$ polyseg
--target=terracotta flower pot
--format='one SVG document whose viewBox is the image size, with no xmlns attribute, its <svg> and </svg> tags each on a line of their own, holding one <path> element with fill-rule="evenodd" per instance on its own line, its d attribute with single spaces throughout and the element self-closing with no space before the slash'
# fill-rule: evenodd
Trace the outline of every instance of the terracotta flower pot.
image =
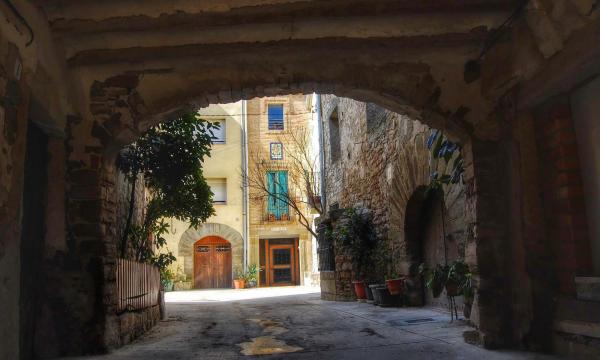
<svg viewBox="0 0 600 360">
<path fill-rule="evenodd" d="M 358 299 L 367 299 L 367 297 L 365 287 L 365 283 L 362 281 L 353 281 L 354 288 L 357 300 Z"/>
<path fill-rule="evenodd" d="M 390 279 L 386 280 L 386 285 L 391 295 L 402 295 L 404 291 L 404 279 L 400 278 L 395 278 L 397 279 Z"/>
<path fill-rule="evenodd" d="M 234 288 L 237 289 L 244 289 L 245 287 L 245 280 L 241 279 L 235 279 L 233 280 L 234 284 Z"/>
</svg>

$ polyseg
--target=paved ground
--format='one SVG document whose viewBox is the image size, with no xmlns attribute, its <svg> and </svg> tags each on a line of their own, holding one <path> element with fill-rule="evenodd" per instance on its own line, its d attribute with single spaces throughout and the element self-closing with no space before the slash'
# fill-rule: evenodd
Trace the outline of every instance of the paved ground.
<svg viewBox="0 0 600 360">
<path fill-rule="evenodd" d="M 524 353 L 489 351 L 463 343 L 462 332 L 470 328 L 462 321 L 449 322 L 449 315 L 428 309 L 400 308 L 381 308 L 365 303 L 322 302 L 315 289 L 298 287 L 294 288 L 176 292 L 167 295 L 169 317 L 141 339 L 109 355 L 93 358 L 105 360 L 112 359 L 118 360 L 149 359 L 153 360 L 262 358 L 267 359 L 422 359 L 552 359 L 545 356 Z"/>
</svg>

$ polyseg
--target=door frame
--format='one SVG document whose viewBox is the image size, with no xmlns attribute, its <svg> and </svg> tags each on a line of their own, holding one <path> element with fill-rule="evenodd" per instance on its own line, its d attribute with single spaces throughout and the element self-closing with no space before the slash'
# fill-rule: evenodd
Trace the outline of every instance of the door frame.
<svg viewBox="0 0 600 360">
<path fill-rule="evenodd" d="M 264 269 L 264 282 L 261 282 L 260 287 L 293 286 L 300 285 L 299 270 L 299 238 L 279 238 L 277 239 L 264 239 L 264 246 L 259 250 L 264 253 L 265 264 Z M 289 283 L 276 284 L 272 282 L 271 270 L 272 271 L 271 265 L 272 249 L 276 249 L 278 248 L 291 248 L 291 257 L 292 281 Z M 291 242 L 288 244 L 272 244 L 269 240 L 287 240 Z"/>
</svg>

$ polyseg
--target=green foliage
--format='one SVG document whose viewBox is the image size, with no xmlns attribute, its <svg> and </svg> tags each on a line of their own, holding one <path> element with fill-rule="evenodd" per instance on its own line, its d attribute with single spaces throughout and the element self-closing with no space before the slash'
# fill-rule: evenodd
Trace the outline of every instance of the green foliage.
<svg viewBox="0 0 600 360">
<path fill-rule="evenodd" d="M 154 263 L 163 271 L 176 259 L 171 253 L 154 255 L 149 239 L 154 238 L 154 243 L 159 249 L 167 243 L 163 236 L 168 230 L 168 226 L 161 218 L 171 217 L 190 222 L 192 226 L 197 226 L 213 214 L 212 194 L 202 172 L 202 162 L 206 156 L 210 156 L 211 142 L 213 135 L 212 130 L 217 127 L 209 122 L 197 118 L 196 113 L 188 113 L 177 119 L 151 128 L 135 142 L 121 151 L 117 160 L 117 167 L 125 174 L 132 184 L 129 212 L 121 246 L 122 257 L 126 255 L 127 244 L 128 240 L 134 249 L 134 260 Z M 139 226 L 131 224 L 135 198 L 135 186 L 139 174 L 143 174 L 146 186 L 151 192 L 151 199 L 147 205 L 144 223 Z"/>
<path fill-rule="evenodd" d="M 466 300 L 472 299 L 474 292 L 472 281 L 472 274 L 467 264 L 460 260 L 456 260 L 449 265 L 444 265 L 438 264 L 432 269 L 428 269 L 424 264 L 420 264 L 419 269 L 419 273 L 425 278 L 425 286 L 431 290 L 434 297 L 439 297 L 442 291 L 447 284 L 455 284 L 458 286 L 459 294 L 464 296 Z"/>
<path fill-rule="evenodd" d="M 438 264 L 432 269 L 425 268 L 425 264 L 421 264 L 419 268 L 419 273 L 424 277 L 425 281 L 425 286 L 432 291 L 432 293 L 435 298 L 439 297 L 447 281 L 448 267 L 447 265 L 442 265 Z"/>
<path fill-rule="evenodd" d="M 174 217 L 183 221 L 189 221 L 193 226 L 197 226 L 213 214 L 212 195 L 202 172 L 202 163 L 205 157 L 210 155 L 211 143 L 213 136 L 212 130 L 217 126 L 198 118 L 195 113 L 188 113 L 177 119 L 151 128 L 134 143 L 128 146 L 121 152 L 117 161 L 118 168 L 133 182 L 139 174 L 144 174 L 145 184 L 151 191 L 154 198 L 149 206 L 149 221 L 163 217 Z"/>
<path fill-rule="evenodd" d="M 377 239 L 371 217 L 358 211 L 354 207 L 346 210 L 345 215 L 345 219 L 340 222 L 332 234 L 336 243 L 336 247 L 347 250 L 352 258 L 359 273 L 364 274 L 372 262 L 372 255 L 377 243 Z"/>
<path fill-rule="evenodd" d="M 152 241 L 158 250 L 166 246 L 166 239 L 162 236 L 168 232 L 168 226 L 162 218 L 160 221 L 146 222 L 141 226 L 133 225 L 129 234 L 129 240 L 132 245 L 134 252 L 134 260 L 141 262 L 147 262 L 153 264 L 159 268 L 161 275 L 161 280 L 173 280 L 175 276 L 169 268 L 169 267 L 177 258 L 170 252 L 155 254 L 151 246 Z"/>
<path fill-rule="evenodd" d="M 258 264 L 251 264 L 248 266 L 247 275 L 247 281 L 251 281 L 256 282 L 258 281 L 258 277 L 259 269 L 257 265 Z"/>
<path fill-rule="evenodd" d="M 234 270 L 234 278 L 237 279 L 244 280 L 247 282 L 253 281 L 256 282 L 258 278 L 258 274 L 259 270 L 258 266 L 256 264 L 252 264 L 248 266 L 247 270 L 245 270 L 241 267 L 235 267 Z"/>
<path fill-rule="evenodd" d="M 459 182 L 464 171 L 463 165 L 464 161 L 460 152 L 461 148 L 457 143 L 452 142 L 446 138 L 444 136 L 442 132 L 438 130 L 433 130 L 425 143 L 430 151 L 432 159 L 443 160 L 446 165 L 444 172 L 440 174 L 437 170 L 432 171 L 431 175 L 431 181 L 427 191 L 433 191 L 435 192 L 443 190 L 443 185 L 455 184 Z"/>
</svg>

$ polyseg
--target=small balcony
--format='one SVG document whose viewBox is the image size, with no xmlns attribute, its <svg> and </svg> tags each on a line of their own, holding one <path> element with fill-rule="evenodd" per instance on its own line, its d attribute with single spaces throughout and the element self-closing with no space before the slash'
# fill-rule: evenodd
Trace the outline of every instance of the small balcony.
<svg viewBox="0 0 600 360">
<path fill-rule="evenodd" d="M 274 213 L 269 213 L 267 212 L 264 217 L 264 221 L 269 222 L 281 222 L 290 221 L 291 219 L 288 213 L 282 213 L 278 214 Z"/>
</svg>

